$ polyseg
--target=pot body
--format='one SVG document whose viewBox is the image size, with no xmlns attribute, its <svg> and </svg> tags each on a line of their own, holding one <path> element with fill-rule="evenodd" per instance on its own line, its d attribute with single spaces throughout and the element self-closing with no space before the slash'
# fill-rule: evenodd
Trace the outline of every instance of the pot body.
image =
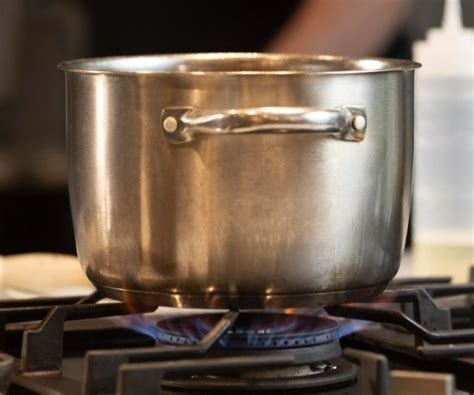
<svg viewBox="0 0 474 395">
<path fill-rule="evenodd" d="M 413 66 L 376 72 L 324 72 L 324 66 L 338 70 L 348 62 L 343 58 L 293 57 L 285 68 L 285 59 L 267 55 L 193 55 L 187 57 L 156 57 L 109 60 L 61 66 L 66 70 L 69 188 L 78 254 L 88 278 L 107 295 L 137 304 L 221 308 L 255 308 L 313 306 L 365 299 L 380 292 L 397 272 L 405 240 L 411 192 L 413 143 Z M 303 124 L 292 129 L 292 121 L 302 122 L 297 109 L 339 110 L 348 106 L 363 109 L 363 140 L 337 138 L 330 123 L 338 119 L 316 119 L 324 133 L 305 131 Z M 176 142 L 170 136 L 187 122 L 188 129 L 200 131 Z M 269 118 L 258 111 L 279 113 L 268 128 L 262 126 Z M 260 124 L 255 130 L 240 123 Z M 169 121 L 169 108 L 172 114 L 180 113 Z M 235 118 L 241 110 L 245 116 Z"/>
</svg>

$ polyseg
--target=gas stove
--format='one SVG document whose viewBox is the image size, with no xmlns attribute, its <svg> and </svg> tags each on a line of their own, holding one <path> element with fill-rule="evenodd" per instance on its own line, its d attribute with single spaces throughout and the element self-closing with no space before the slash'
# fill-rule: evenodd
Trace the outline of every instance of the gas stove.
<svg viewBox="0 0 474 395">
<path fill-rule="evenodd" d="M 143 310 L 105 299 L 97 292 L 85 297 L 36 298 L 0 301 L 0 392 L 52 394 L 218 394 L 362 394 L 366 395 L 403 394 L 454 394 L 474 391 L 474 270 L 471 270 L 471 283 L 453 285 L 448 277 L 396 279 L 379 298 L 371 302 L 334 306 L 325 308 L 254 311 L 216 311 L 171 309 Z"/>
</svg>

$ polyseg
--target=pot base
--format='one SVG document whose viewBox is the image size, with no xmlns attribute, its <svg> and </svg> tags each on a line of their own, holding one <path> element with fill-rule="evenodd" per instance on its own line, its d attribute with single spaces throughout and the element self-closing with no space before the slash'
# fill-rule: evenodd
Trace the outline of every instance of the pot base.
<svg viewBox="0 0 474 395">
<path fill-rule="evenodd" d="M 183 308 L 235 309 L 254 309 L 314 307 L 328 306 L 348 303 L 369 301 L 374 298 L 384 290 L 388 283 L 383 284 L 372 287 L 341 291 L 301 294 L 250 295 L 234 294 L 173 294 L 130 290 L 94 284 L 100 293 L 108 297 L 122 301 L 132 307 L 149 306 L 154 307 L 163 306 Z"/>
</svg>

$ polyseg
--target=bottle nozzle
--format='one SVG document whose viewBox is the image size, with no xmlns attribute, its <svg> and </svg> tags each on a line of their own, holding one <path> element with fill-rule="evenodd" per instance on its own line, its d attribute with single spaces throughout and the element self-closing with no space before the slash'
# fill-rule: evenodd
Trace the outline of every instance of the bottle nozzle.
<svg viewBox="0 0 474 395">
<path fill-rule="evenodd" d="M 442 30 L 460 30 L 463 28 L 462 21 L 462 10 L 460 0 L 444 0 L 444 8 L 442 24 Z"/>
</svg>

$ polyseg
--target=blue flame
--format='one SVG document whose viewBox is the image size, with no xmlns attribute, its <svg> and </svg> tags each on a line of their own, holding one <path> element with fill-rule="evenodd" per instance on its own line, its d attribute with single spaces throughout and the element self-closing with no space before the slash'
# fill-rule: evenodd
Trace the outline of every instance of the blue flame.
<svg viewBox="0 0 474 395">
<path fill-rule="evenodd" d="M 331 317 L 339 322 L 338 334 L 338 338 L 340 339 L 345 336 L 349 335 L 367 328 L 375 324 L 373 322 L 361 320 Z"/>
<path fill-rule="evenodd" d="M 334 327 L 326 326 L 312 328 L 305 320 L 305 316 L 296 315 L 294 320 L 280 319 L 270 323 L 256 319 L 255 322 L 251 321 L 243 326 L 236 325 L 220 338 L 215 345 L 218 349 L 232 347 L 236 348 L 267 349 L 271 348 L 275 349 L 291 347 L 303 347 L 315 345 L 337 340 L 373 325 L 371 321 L 366 321 L 333 317 L 322 311 L 316 311 L 312 315 L 336 321 L 338 325 Z M 220 318 L 219 316 L 211 319 L 196 319 L 193 324 L 189 326 L 189 321 L 176 321 L 176 327 L 163 331 L 157 324 L 157 317 L 138 314 L 117 318 L 126 328 L 149 337 L 157 343 L 180 344 L 195 344 L 201 341 L 214 327 Z M 310 317 L 309 313 L 306 317 Z"/>
<path fill-rule="evenodd" d="M 138 333 L 140 333 L 153 339 L 158 342 L 158 331 L 155 320 L 147 319 L 147 317 L 142 314 L 134 314 L 132 315 L 120 317 L 125 324 L 127 328 Z"/>
</svg>

